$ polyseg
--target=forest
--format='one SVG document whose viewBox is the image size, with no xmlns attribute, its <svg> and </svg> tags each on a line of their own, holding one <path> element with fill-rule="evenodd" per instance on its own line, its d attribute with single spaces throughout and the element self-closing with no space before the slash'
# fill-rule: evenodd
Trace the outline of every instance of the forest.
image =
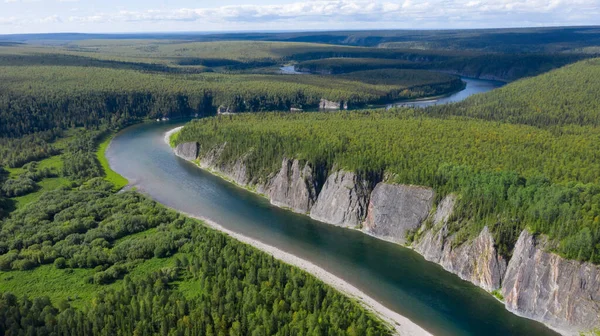
<svg viewBox="0 0 600 336">
<path fill-rule="evenodd" d="M 250 173 L 262 179 L 278 169 L 282 155 L 299 158 L 324 171 L 352 170 L 368 180 L 427 185 L 436 189 L 438 201 L 448 192 L 462 195 L 450 229 L 464 242 L 488 225 L 502 254 L 509 256 L 519 232 L 525 227 L 552 238 L 552 250 L 570 259 L 600 263 L 600 141 L 598 110 L 600 64 L 591 45 L 597 34 L 583 27 L 570 29 L 493 30 L 420 32 L 410 31 L 244 34 L 177 34 L 160 36 L 59 34 L 0 37 L 0 335 L 390 335 L 391 328 L 361 306 L 310 275 L 163 206 L 134 190 L 120 190 L 128 182 L 111 170 L 103 154 L 115 132 L 133 123 L 165 118 L 202 117 L 186 126 L 175 141 L 200 141 L 204 150 L 227 141 L 223 160 L 232 160 L 245 154 Z M 427 108 L 374 109 L 385 103 L 450 94 L 465 88 L 459 75 L 517 81 L 501 89 L 452 105 Z M 347 103 L 351 111 L 316 113 L 322 99 Z M 307 70 L 313 74 L 281 74 L 281 66 Z M 540 77 L 520 79 L 549 71 Z"/>
<path fill-rule="evenodd" d="M 278 261 L 266 254 L 206 227 L 203 223 L 172 211 L 134 191 L 115 193 L 113 184 L 104 180 L 106 175 L 96 157 L 97 145 L 109 128 L 103 123 L 97 131 L 83 129 L 36 133 L 17 139 L 6 139 L 5 145 L 25 149 L 20 161 L 3 173 L 1 195 L 10 200 L 37 194 L 27 202 L 4 210 L 5 217 L 0 223 L 0 333 L 6 335 L 40 335 L 57 334 L 102 335 L 383 335 L 391 333 L 390 329 L 360 305 L 304 272 Z M 69 182 L 52 188 L 36 184 L 59 178 Z M 3 155 L 4 162 L 14 162 L 12 155 Z M 53 151 L 42 151 L 45 145 Z M 49 160 L 55 164 L 49 169 Z"/>
<path fill-rule="evenodd" d="M 430 186 L 438 192 L 438 199 L 449 193 L 458 193 L 462 198 L 450 228 L 459 234 L 459 243 L 479 233 L 485 224 L 490 227 L 502 253 L 509 257 L 520 231 L 525 228 L 548 235 L 555 243 L 554 250 L 568 258 L 600 263 L 600 179 L 600 133 L 598 129 L 598 97 L 600 62 L 590 59 L 534 78 L 516 82 L 498 90 L 471 98 L 462 103 L 421 109 L 378 110 L 335 113 L 273 114 L 246 114 L 235 117 L 223 116 L 195 121 L 188 124 L 178 136 L 176 142 L 197 141 L 202 144 L 202 152 L 227 142 L 221 160 L 226 161 L 244 157 L 251 175 L 263 179 L 278 170 L 282 157 L 294 157 L 308 162 L 314 167 L 325 171 L 325 176 L 337 169 L 354 171 L 375 183 L 387 178 L 390 182 Z"/>
</svg>

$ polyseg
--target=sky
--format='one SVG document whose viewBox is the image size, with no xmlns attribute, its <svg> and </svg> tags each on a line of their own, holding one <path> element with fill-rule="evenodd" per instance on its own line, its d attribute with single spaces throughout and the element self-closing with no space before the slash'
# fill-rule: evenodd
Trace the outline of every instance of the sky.
<svg viewBox="0 0 600 336">
<path fill-rule="evenodd" d="M 234 0 L 126 0 L 0 0 L 0 34 L 68 32 L 92 33 L 206 31 L 324 30 L 361 29 L 433 29 L 523 27 L 578 25 L 600 25 L 600 0 L 401 0 L 397 1 L 361 0 L 326 0 L 288 1 L 256 0 L 249 2 Z"/>
</svg>

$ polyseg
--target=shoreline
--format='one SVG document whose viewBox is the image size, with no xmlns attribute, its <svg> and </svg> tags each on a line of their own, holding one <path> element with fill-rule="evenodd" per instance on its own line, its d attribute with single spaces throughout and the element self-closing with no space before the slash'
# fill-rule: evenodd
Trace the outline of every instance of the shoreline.
<svg viewBox="0 0 600 336">
<path fill-rule="evenodd" d="M 210 219 L 194 215 L 174 209 L 172 209 L 189 217 L 203 221 L 207 226 L 224 233 L 237 240 L 252 246 L 268 254 L 281 261 L 298 268 L 314 276 L 321 281 L 337 290 L 343 294 L 355 300 L 364 308 L 377 316 L 392 328 L 398 335 L 433 336 L 428 332 L 409 319 L 389 309 L 354 286 L 342 279 L 320 267 L 308 261 L 280 249 L 235 232 L 226 228 Z M 169 145 L 169 139 L 171 135 L 180 130 L 184 126 L 179 126 L 166 132 L 164 138 L 166 144 Z"/>
<path fill-rule="evenodd" d="M 550 329 L 556 332 L 562 336 L 576 336 L 581 334 L 574 331 L 553 326 L 548 323 L 529 317 L 518 312 L 507 308 L 504 301 L 497 299 L 491 292 L 485 291 L 502 304 L 506 310 L 520 317 L 541 323 Z M 192 161 L 191 162 L 198 168 L 206 171 L 233 184 L 238 187 L 268 199 L 265 195 L 251 189 L 244 185 L 241 185 L 235 181 L 228 178 L 210 169 L 204 168 Z M 400 244 L 392 240 L 376 236 L 366 231 L 354 228 L 347 228 L 349 229 L 358 231 L 362 233 L 387 242 L 399 245 L 400 246 L 415 251 L 415 250 L 412 246 Z M 171 135 L 182 129 L 185 126 L 180 126 L 166 132 L 165 135 L 164 140 L 168 146 Z M 392 311 L 393 314 L 397 314 L 403 319 L 407 319 L 410 323 L 414 324 L 413 322 L 404 317 Z M 350 296 L 354 296 L 352 294 L 348 294 L 344 291 L 334 286 L 333 287 Z M 270 203 L 275 206 L 280 207 L 269 200 Z M 210 220 L 202 218 L 197 218 L 200 219 L 210 221 Z M 295 210 L 287 209 L 295 213 Z M 423 330 L 428 335 L 432 335 L 427 332 Z M 448 272 L 457 276 L 455 273 Z M 283 250 L 279 252 L 286 253 Z M 385 307 L 381 306 L 385 309 L 390 310 Z M 337 278 L 343 282 L 344 280 Z M 462 280 L 471 283 L 467 280 Z M 318 266 L 314 265 L 315 267 L 319 268 Z M 196 218 L 192 215 L 189 216 Z M 332 273 L 331 276 L 335 277 Z M 415 324 L 419 329 L 420 327 Z M 376 312 L 380 317 L 379 313 Z M 347 284 L 349 286 L 353 285 Z M 377 302 L 371 298 L 370 299 Z M 356 290 L 361 291 L 355 288 Z M 313 273 L 309 271 L 309 273 Z"/>
</svg>

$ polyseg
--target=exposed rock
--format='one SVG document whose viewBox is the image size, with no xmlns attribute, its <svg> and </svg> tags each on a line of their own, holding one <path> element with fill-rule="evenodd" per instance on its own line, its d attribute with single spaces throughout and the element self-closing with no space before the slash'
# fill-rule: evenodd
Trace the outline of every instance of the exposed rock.
<svg viewBox="0 0 600 336">
<path fill-rule="evenodd" d="M 448 194 L 450 195 L 445 196 L 442 200 L 438 205 L 436 211 L 434 215 L 433 220 L 434 225 L 446 224 L 453 212 L 456 201 L 456 195 L 452 194 Z"/>
<path fill-rule="evenodd" d="M 471 282 L 480 287 L 490 291 L 500 288 L 506 268 L 506 260 L 498 254 L 494 244 L 494 239 L 486 226 L 475 239 L 464 243 L 459 246 L 453 247 L 454 236 L 448 237 L 448 228 L 446 224 L 452 213 L 457 198 L 452 194 L 445 197 L 438 206 L 433 218 L 434 228 L 424 233 L 422 239 L 414 244 L 414 248 L 428 260 L 438 263 L 448 271 L 456 274 L 463 279 Z"/>
<path fill-rule="evenodd" d="M 433 229 L 426 231 L 421 239 L 413 244 L 416 251 L 425 257 L 426 260 L 432 261 L 437 263 L 441 260 L 443 252 L 445 239 L 447 235 L 447 226 L 445 225 L 452 214 L 456 200 L 456 197 L 453 193 L 445 197 L 438 205 L 436 211 L 433 216 Z M 422 232 L 426 230 L 425 225 L 421 227 Z"/>
<path fill-rule="evenodd" d="M 200 157 L 199 163 L 202 168 L 216 169 L 217 168 L 217 163 L 224 149 L 227 144 L 223 143 L 222 145 L 212 148 Z"/>
<path fill-rule="evenodd" d="M 324 110 L 338 110 L 342 109 L 347 110 L 348 106 L 347 102 L 341 101 L 336 102 L 327 100 L 327 99 L 322 98 L 320 101 L 319 105 L 319 109 Z"/>
<path fill-rule="evenodd" d="M 284 158 L 282 162 L 282 168 L 270 182 L 270 186 L 268 190 L 268 195 L 273 205 L 291 208 L 293 211 L 301 213 L 308 213 L 313 205 L 317 197 L 316 192 L 316 184 L 311 167 L 307 163 L 301 170 L 299 160 L 292 160 Z"/>
<path fill-rule="evenodd" d="M 180 157 L 186 160 L 192 161 L 196 159 L 198 155 L 199 148 L 199 144 L 196 142 L 185 142 L 187 143 L 182 143 L 176 146 L 175 149 L 175 154 Z"/>
<path fill-rule="evenodd" d="M 521 233 L 517 242 L 505 276 L 502 291 L 505 298 L 506 307 L 520 315 L 544 322 L 560 330 L 564 330 L 574 334 L 600 326 L 600 266 L 571 260 L 567 260 L 555 254 L 544 251 L 545 241 L 534 236 L 526 230 Z"/>
<path fill-rule="evenodd" d="M 456 274 L 461 278 L 470 282 L 488 291 L 492 291 L 500 288 L 506 269 L 506 260 L 498 254 L 494 244 L 494 239 L 486 226 L 474 240 L 462 244 L 452 249 L 452 239 L 449 239 L 444 246 L 441 260 L 439 262 L 442 267 L 451 272 Z"/>
<path fill-rule="evenodd" d="M 364 226 L 365 231 L 377 237 L 400 243 L 405 243 L 407 233 L 418 228 L 427 217 L 431 208 L 434 197 L 434 191 L 429 188 L 415 186 L 401 185 L 395 185 L 379 182 L 371 194 L 367 216 Z"/>
<path fill-rule="evenodd" d="M 315 204 L 312 208 L 310 214 L 311 218 L 328 223 L 340 226 L 351 227 L 355 227 L 360 225 L 366 216 L 369 193 L 367 182 L 359 180 L 355 173 L 340 170 L 330 175 L 326 181 L 319 195 Z"/>
<path fill-rule="evenodd" d="M 245 186 L 249 183 L 249 177 L 247 173 L 247 168 L 245 162 L 247 155 L 246 155 L 237 159 L 233 165 L 222 165 L 218 170 L 223 174 L 240 185 Z"/>
</svg>

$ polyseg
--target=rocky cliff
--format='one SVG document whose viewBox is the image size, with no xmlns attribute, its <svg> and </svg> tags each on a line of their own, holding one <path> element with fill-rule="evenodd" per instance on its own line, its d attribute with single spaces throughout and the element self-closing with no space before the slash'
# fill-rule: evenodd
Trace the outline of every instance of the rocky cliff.
<svg viewBox="0 0 600 336">
<path fill-rule="evenodd" d="M 545 251 L 546 244 L 545 239 L 534 236 L 526 230 L 521 233 L 508 266 L 502 287 L 502 292 L 505 298 L 506 308 L 520 315 L 544 322 L 560 330 L 564 330 L 574 334 L 581 330 L 585 331 L 600 327 L 600 266 L 564 259 L 557 255 Z"/>
<path fill-rule="evenodd" d="M 427 260 L 435 262 L 439 264 L 448 271 L 458 275 L 462 279 L 469 281 L 482 288 L 490 292 L 500 288 L 507 267 L 505 259 L 499 255 L 495 247 L 493 237 L 486 226 L 477 237 L 473 240 L 454 247 L 453 244 L 454 236 L 448 236 L 447 226 L 445 224 L 437 231 L 433 230 L 427 231 L 422 239 L 414 245 L 415 250 L 424 256 Z"/>
<path fill-rule="evenodd" d="M 194 142 L 189 142 L 185 143 L 178 144 L 175 148 L 175 154 L 187 160 L 191 161 L 196 159 L 198 155 L 199 146 L 198 143 Z"/>
<path fill-rule="evenodd" d="M 331 174 L 327 179 L 315 203 L 310 212 L 311 218 L 324 222 L 340 226 L 349 227 L 359 227 L 366 216 L 370 190 L 366 181 L 360 180 L 355 173 L 340 170 Z"/>
<path fill-rule="evenodd" d="M 319 105 L 319 109 L 324 110 L 341 110 L 339 109 L 347 110 L 348 108 L 348 103 L 343 101 L 330 101 L 326 99 L 321 99 Z"/>
<path fill-rule="evenodd" d="M 383 239 L 400 243 L 405 243 L 408 232 L 418 229 L 428 216 L 434 200 L 434 191 L 428 188 L 404 185 L 395 185 L 384 183 L 378 183 L 371 194 L 366 219 L 364 223 L 364 230 L 370 234 Z"/>
<path fill-rule="evenodd" d="M 217 172 L 241 185 L 251 187 L 268 197 L 274 205 L 289 208 L 296 212 L 309 214 L 313 218 L 323 222 L 345 227 L 359 228 L 369 234 L 379 238 L 405 244 L 408 234 L 416 233 L 417 240 L 413 242 L 413 247 L 428 260 L 439 264 L 447 270 L 489 291 L 500 290 L 505 298 L 506 307 L 517 314 L 543 322 L 567 334 L 575 334 L 579 331 L 587 331 L 600 326 L 600 266 L 564 259 L 555 254 L 547 252 L 547 246 L 544 240 L 522 231 L 509 262 L 498 253 L 491 231 L 486 227 L 474 238 L 459 245 L 454 243 L 456 236 L 449 232 L 448 223 L 458 198 L 454 195 L 445 196 L 434 208 L 435 192 L 429 188 L 380 182 L 371 190 L 370 185 L 351 172 L 338 170 L 331 173 L 322 186 L 318 185 L 317 174 L 310 165 L 294 159 L 283 159 L 279 171 L 262 182 L 248 175 L 245 155 L 232 162 L 224 163 L 220 158 L 226 144 L 207 150 L 199 159 L 200 166 Z M 188 160 L 196 160 L 201 145 L 194 143 L 184 143 L 175 147 L 175 153 Z"/>
<path fill-rule="evenodd" d="M 317 198 L 316 190 L 317 186 L 312 169 L 309 164 L 305 164 L 301 169 L 299 160 L 292 160 L 283 158 L 281 169 L 269 183 L 269 187 L 266 194 L 274 205 L 289 208 L 296 212 L 303 213 L 308 213 L 311 209 Z"/>
</svg>

